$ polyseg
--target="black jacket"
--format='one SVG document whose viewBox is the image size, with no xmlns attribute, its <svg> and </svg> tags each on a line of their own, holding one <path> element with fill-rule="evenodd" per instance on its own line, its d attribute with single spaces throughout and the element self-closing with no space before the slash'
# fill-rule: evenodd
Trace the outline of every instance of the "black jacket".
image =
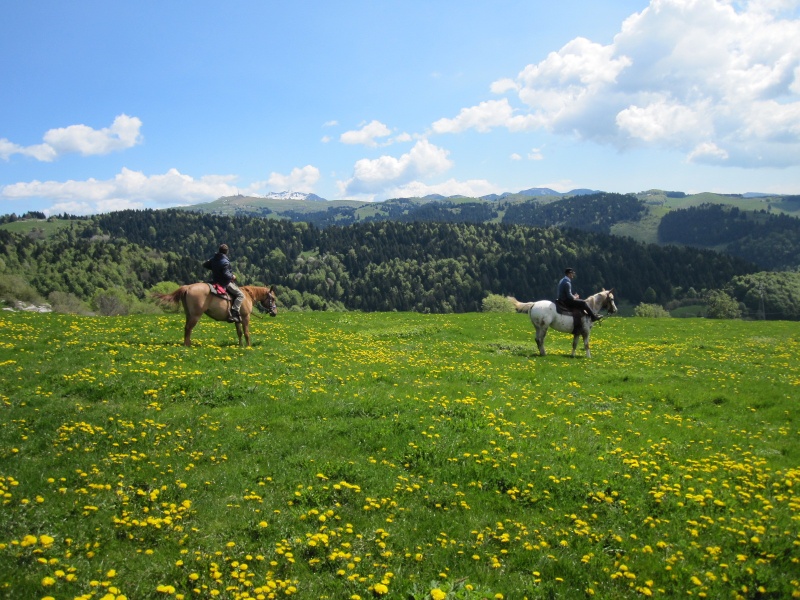
<svg viewBox="0 0 800 600">
<path fill-rule="evenodd" d="M 212 281 L 226 287 L 232 281 L 234 276 L 231 264 L 228 258 L 225 254 L 218 252 L 210 259 L 203 263 L 204 267 L 212 271 Z"/>
</svg>

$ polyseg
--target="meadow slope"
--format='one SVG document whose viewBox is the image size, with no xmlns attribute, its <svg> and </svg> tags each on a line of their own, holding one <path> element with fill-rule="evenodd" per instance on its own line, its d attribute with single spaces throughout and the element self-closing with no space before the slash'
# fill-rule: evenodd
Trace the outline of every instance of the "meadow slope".
<svg viewBox="0 0 800 600">
<path fill-rule="evenodd" d="M 2 312 L 0 324 L 0 597 L 66 599 L 217 598 L 614 598 L 667 597 L 748 598 L 800 596 L 800 454 L 797 398 L 800 391 L 800 323 L 610 318 L 593 329 L 592 359 L 570 359 L 571 337 L 550 333 L 547 357 L 537 357 L 530 321 L 520 314 L 290 313 L 254 321 L 252 349 L 237 348 L 232 326 L 203 320 L 194 332 L 194 348 L 181 347 L 183 320 L 178 314 L 103 318 Z"/>
</svg>

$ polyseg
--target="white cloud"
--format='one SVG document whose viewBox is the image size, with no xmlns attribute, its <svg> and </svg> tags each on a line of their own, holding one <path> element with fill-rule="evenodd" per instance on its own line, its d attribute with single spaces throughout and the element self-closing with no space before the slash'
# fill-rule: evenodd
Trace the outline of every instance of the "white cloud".
<svg viewBox="0 0 800 600">
<path fill-rule="evenodd" d="M 432 128 L 435 133 L 457 133 L 470 129 L 474 129 L 480 132 L 486 132 L 495 127 L 502 126 L 511 119 L 513 110 L 507 99 L 481 102 L 478 106 L 462 109 L 457 117 L 453 119 L 442 118 L 433 123 Z"/>
<path fill-rule="evenodd" d="M 397 158 L 385 155 L 375 159 L 361 159 L 354 164 L 353 178 L 339 183 L 340 190 L 343 194 L 349 196 L 355 194 L 373 194 L 387 188 L 403 185 L 413 180 L 439 174 L 449 169 L 453 165 L 448 156 L 449 152 L 423 139 L 417 142 L 409 152 Z"/>
<path fill-rule="evenodd" d="M 690 107 L 664 97 L 653 101 L 643 107 L 633 105 L 619 112 L 616 117 L 616 123 L 620 130 L 632 138 L 637 138 L 646 142 L 660 141 L 673 143 L 680 146 L 686 140 L 694 138 L 705 138 L 713 133 L 709 119 L 707 102 Z"/>
<path fill-rule="evenodd" d="M 0 138 L 0 157 L 4 160 L 8 160 L 13 154 L 21 153 L 22 147 L 16 144 L 15 144 L 4 138 Z"/>
<path fill-rule="evenodd" d="M 721 164 L 728 160 L 729 156 L 725 150 L 720 148 L 711 142 L 704 142 L 695 147 L 688 157 L 689 162 L 693 162 L 711 164 Z"/>
<path fill-rule="evenodd" d="M 27 155 L 44 162 L 50 162 L 65 154 L 76 153 L 84 156 L 108 154 L 112 152 L 127 149 L 142 142 L 140 131 L 142 124 L 140 119 L 123 114 L 117 116 L 110 127 L 97 130 L 82 124 L 48 130 L 44 135 L 42 144 L 23 147 L 4 139 L 0 139 L 0 158 L 7 160 L 14 154 Z"/>
<path fill-rule="evenodd" d="M 533 148 L 527 156 L 529 160 L 538 161 L 543 160 L 544 156 L 540 148 Z"/>
<path fill-rule="evenodd" d="M 348 131 L 340 135 L 340 142 L 347 144 L 362 144 L 372 148 L 378 146 L 377 139 L 391 136 L 391 130 L 384 124 L 376 120 L 374 120 L 369 123 L 364 125 L 361 129 Z"/>
<path fill-rule="evenodd" d="M 494 94 L 514 93 L 521 104 L 515 108 L 508 99 L 487 101 L 462 109 L 455 118 L 436 120 L 431 129 L 436 133 L 456 133 L 471 129 L 485 132 L 500 126 L 516 132 L 540 129 L 614 145 L 622 149 L 634 145 L 651 145 L 683 151 L 692 161 L 707 155 L 731 166 L 783 166 L 800 164 L 800 22 L 796 14 L 799 0 L 752 0 L 743 3 L 726 0 L 651 0 L 650 6 L 626 19 L 611 44 L 603 45 L 584 38 L 576 38 L 538 62 L 525 66 L 514 79 L 501 79 L 490 85 Z M 714 146 L 727 154 L 725 162 L 718 153 L 697 150 Z"/>
<path fill-rule="evenodd" d="M 229 196 L 238 192 L 256 193 L 256 184 L 245 189 L 233 185 L 237 177 L 231 175 L 208 175 L 196 179 L 171 168 L 164 174 L 148 176 L 140 172 L 124 168 L 113 179 L 103 180 L 91 179 L 79 181 L 35 181 L 12 184 L 0 188 L 0 199 L 17 200 L 29 198 L 44 198 L 55 202 L 47 212 L 51 214 L 66 211 L 75 214 L 86 214 L 115 210 L 119 207 L 138 207 L 155 204 L 166 206 L 176 206 L 211 201 L 223 196 Z M 77 207 L 71 210 L 61 207 Z"/>
<path fill-rule="evenodd" d="M 289 175 L 284 175 L 274 172 L 270 174 L 267 184 L 272 187 L 273 191 L 289 191 L 312 192 L 320 177 L 320 173 L 319 169 L 311 165 L 306 165 L 305 167 L 299 168 L 294 168 Z"/>
<path fill-rule="evenodd" d="M 507 78 L 505 78 L 500 80 L 493 82 L 490 86 L 491 91 L 496 94 L 502 94 L 511 91 L 519 91 L 519 86 L 515 80 Z"/>
<path fill-rule="evenodd" d="M 520 154 L 516 153 L 512 153 L 510 156 L 510 159 L 515 161 L 519 161 L 522 160 L 522 156 Z"/>
</svg>

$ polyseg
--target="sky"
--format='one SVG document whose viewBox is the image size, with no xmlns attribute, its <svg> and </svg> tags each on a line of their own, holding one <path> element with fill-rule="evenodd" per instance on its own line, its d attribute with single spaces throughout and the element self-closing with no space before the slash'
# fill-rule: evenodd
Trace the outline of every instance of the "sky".
<svg viewBox="0 0 800 600">
<path fill-rule="evenodd" d="M 800 194 L 800 0 L 485 0 L 341 0 L 336 2 L 251 0 L 92 1 L 30 0 L 0 4 L 0 213 L 84 214 L 191 205 L 235 194 L 256 195 L 286 191 L 314 193 L 326 199 L 381 200 L 430 194 L 479 196 L 546 186 L 562 193 L 579 188 L 625 193 L 657 189 L 687 192 Z"/>
</svg>

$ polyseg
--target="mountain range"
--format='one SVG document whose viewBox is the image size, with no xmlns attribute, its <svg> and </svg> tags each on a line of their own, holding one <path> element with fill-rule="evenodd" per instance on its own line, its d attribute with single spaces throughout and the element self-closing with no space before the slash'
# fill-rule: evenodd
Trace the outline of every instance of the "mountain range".
<svg viewBox="0 0 800 600">
<path fill-rule="evenodd" d="M 598 193 L 600 190 L 593 190 L 582 188 L 572 190 L 568 192 L 562 193 L 549 188 L 536 187 L 514 193 L 510 192 L 505 192 L 501 194 L 491 194 L 479 197 L 481 200 L 492 201 L 504 199 L 509 197 L 526 198 L 559 197 L 563 197 L 583 195 Z M 277 200 L 296 200 L 319 201 L 328 201 L 327 199 L 312 193 L 307 193 L 288 190 L 280 192 L 270 192 L 263 196 L 264 199 Z M 425 200 L 442 200 L 467 198 L 461 195 L 445 196 L 438 194 L 430 194 L 421 198 Z"/>
</svg>

